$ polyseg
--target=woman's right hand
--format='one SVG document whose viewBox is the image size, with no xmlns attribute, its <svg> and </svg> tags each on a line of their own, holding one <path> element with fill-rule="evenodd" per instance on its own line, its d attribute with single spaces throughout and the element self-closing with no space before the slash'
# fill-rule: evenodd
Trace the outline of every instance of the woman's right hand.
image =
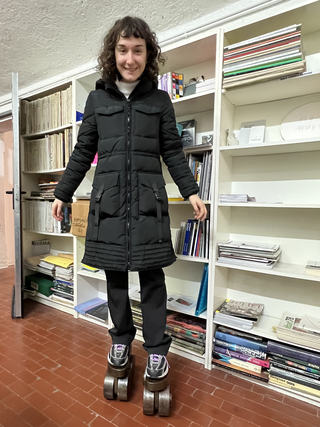
<svg viewBox="0 0 320 427">
<path fill-rule="evenodd" d="M 63 217 L 62 209 L 63 207 L 63 203 L 61 200 L 55 199 L 52 205 L 52 214 L 54 218 L 58 221 L 62 221 Z"/>
</svg>

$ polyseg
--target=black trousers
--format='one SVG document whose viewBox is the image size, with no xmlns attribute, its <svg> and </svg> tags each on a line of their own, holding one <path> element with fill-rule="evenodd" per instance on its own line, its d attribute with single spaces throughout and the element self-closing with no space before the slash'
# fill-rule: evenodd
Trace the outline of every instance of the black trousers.
<svg viewBox="0 0 320 427">
<path fill-rule="evenodd" d="M 149 354 L 156 354 L 167 355 L 171 342 L 171 337 L 165 333 L 166 321 L 166 308 L 167 296 L 164 273 L 162 268 L 139 272 L 141 303 L 141 307 L 143 319 L 143 334 L 144 342 L 143 346 Z M 130 345 L 135 336 L 136 328 L 134 327 L 128 292 L 128 272 L 123 272 L 106 270 L 108 303 L 111 317 L 114 327 L 109 330 L 113 344 L 121 344 Z"/>
</svg>

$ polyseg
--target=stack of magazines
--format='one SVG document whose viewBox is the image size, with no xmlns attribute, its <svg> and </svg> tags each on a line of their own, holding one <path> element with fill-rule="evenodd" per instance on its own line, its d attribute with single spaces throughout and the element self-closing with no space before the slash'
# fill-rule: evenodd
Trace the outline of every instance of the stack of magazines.
<svg viewBox="0 0 320 427">
<path fill-rule="evenodd" d="M 301 45 L 301 25 L 292 25 L 269 33 L 228 46 L 224 47 L 223 76 L 224 74 L 223 88 L 228 88 L 282 77 L 305 71 L 305 62 Z"/>
<path fill-rule="evenodd" d="M 193 352 L 202 356 L 205 352 L 206 332 L 206 320 L 193 316 L 189 316 L 185 314 L 179 313 L 171 313 L 167 316 L 166 333 L 170 335 L 173 343 L 182 348 Z"/>
<path fill-rule="evenodd" d="M 253 326 L 255 322 L 256 324 L 262 315 L 264 308 L 264 304 L 245 302 L 241 301 L 237 301 L 230 299 L 226 299 L 215 312 L 213 321 L 217 324 L 221 324 L 225 326 L 234 327 L 240 328 L 246 330 L 250 330 Z"/>
<path fill-rule="evenodd" d="M 286 344 L 269 340 L 267 346 L 267 351 L 270 358 L 269 383 L 276 386 L 294 391 L 301 395 L 320 398 L 320 356 L 318 352 L 314 352 L 297 347 L 290 346 Z"/>
<path fill-rule="evenodd" d="M 318 319 L 306 314 L 299 316 L 288 312 L 284 312 L 279 324 L 276 328 L 277 337 L 281 340 L 297 344 L 315 349 L 320 350 L 320 318 Z"/>
<path fill-rule="evenodd" d="M 280 258 L 281 250 L 279 245 L 275 244 L 258 243 L 226 240 L 228 241 L 218 244 L 218 262 L 224 263 L 266 269 L 272 269 L 279 259 Z"/>
<path fill-rule="evenodd" d="M 247 194 L 220 194 L 220 203 L 239 203 L 256 202 L 256 201 L 255 197 L 248 196 Z"/>
</svg>

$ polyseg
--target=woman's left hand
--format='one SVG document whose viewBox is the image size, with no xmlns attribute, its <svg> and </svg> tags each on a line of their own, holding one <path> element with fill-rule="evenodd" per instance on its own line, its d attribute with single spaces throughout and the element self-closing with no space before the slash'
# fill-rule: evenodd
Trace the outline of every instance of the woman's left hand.
<svg viewBox="0 0 320 427">
<path fill-rule="evenodd" d="M 202 221 L 206 218 L 207 214 L 207 210 L 205 205 L 203 201 L 200 199 L 198 195 L 191 195 L 189 198 L 189 200 L 192 205 L 194 209 L 194 218 Z"/>
</svg>

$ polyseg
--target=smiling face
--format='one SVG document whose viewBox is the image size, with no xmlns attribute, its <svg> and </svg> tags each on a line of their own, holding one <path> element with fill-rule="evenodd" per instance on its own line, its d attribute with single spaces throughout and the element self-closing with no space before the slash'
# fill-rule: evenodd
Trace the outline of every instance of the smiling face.
<svg viewBox="0 0 320 427">
<path fill-rule="evenodd" d="M 147 56 L 147 51 L 146 44 L 145 40 L 141 38 L 137 38 L 133 36 L 127 38 L 120 36 L 115 48 L 115 52 L 116 64 L 118 70 L 122 77 L 122 81 L 127 83 L 131 83 L 136 81 L 142 74 L 146 66 Z"/>
</svg>

